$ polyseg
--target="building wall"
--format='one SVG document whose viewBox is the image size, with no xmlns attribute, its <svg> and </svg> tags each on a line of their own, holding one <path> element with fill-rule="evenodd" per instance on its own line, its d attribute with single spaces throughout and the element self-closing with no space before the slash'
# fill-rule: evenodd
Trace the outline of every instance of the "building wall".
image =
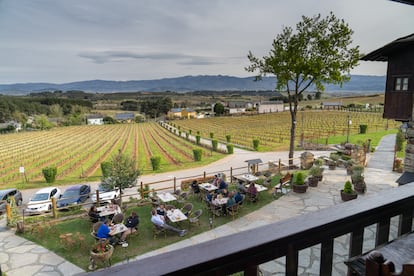
<svg viewBox="0 0 414 276">
<path fill-rule="evenodd" d="M 258 107 L 258 113 L 265 113 L 282 112 L 284 109 L 284 105 L 282 104 L 259 104 Z"/>
</svg>

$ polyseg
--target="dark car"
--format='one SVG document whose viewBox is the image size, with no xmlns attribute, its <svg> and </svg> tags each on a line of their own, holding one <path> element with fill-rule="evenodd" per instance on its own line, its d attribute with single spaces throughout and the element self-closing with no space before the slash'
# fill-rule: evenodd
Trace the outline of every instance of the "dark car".
<svg viewBox="0 0 414 276">
<path fill-rule="evenodd" d="M 70 205 L 79 204 L 85 202 L 90 195 L 90 193 L 91 189 L 89 185 L 83 184 L 78 184 L 80 185 L 76 185 L 68 187 L 64 192 L 62 196 L 57 202 L 57 207 L 60 208 Z"/>
<path fill-rule="evenodd" d="M 16 205 L 20 206 L 21 205 L 23 200 L 22 195 L 20 191 L 14 188 L 12 188 L 10 189 L 0 190 L 0 214 L 6 213 L 5 212 L 6 206 L 6 202 L 10 202 L 10 197 L 13 196 L 14 196 L 16 204 Z"/>
</svg>

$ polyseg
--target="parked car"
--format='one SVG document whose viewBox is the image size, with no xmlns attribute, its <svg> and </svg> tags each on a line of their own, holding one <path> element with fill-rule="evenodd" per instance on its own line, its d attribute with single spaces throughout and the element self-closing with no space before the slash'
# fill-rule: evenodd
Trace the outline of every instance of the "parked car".
<svg viewBox="0 0 414 276">
<path fill-rule="evenodd" d="M 33 214 L 39 214 L 43 212 L 47 212 L 51 210 L 52 208 L 52 204 L 51 200 L 52 198 L 59 199 L 61 196 L 61 192 L 59 188 L 55 187 L 48 187 L 40 190 L 36 192 L 34 196 L 32 197 L 28 203 L 27 207 L 25 210 L 26 213 L 30 215 Z"/>
<path fill-rule="evenodd" d="M 110 201 L 119 197 L 120 194 L 119 189 L 112 190 L 112 189 L 106 187 L 101 184 L 100 184 L 97 190 L 99 193 L 99 197 L 100 201 Z M 91 198 L 93 202 L 96 202 L 97 200 L 96 195 L 96 191 L 92 196 Z"/>
<path fill-rule="evenodd" d="M 69 205 L 75 204 L 79 204 L 84 202 L 89 198 L 91 189 L 89 185 L 83 184 L 79 184 L 77 185 L 71 186 L 66 189 L 61 197 L 57 202 L 57 206 L 58 208 L 62 208 Z"/>
<path fill-rule="evenodd" d="M 11 196 L 14 196 L 15 201 L 17 206 L 19 206 L 22 204 L 23 198 L 22 200 L 22 195 L 20 191 L 14 188 L 12 188 L 10 189 L 0 190 L 0 214 L 6 213 L 5 212 L 6 208 L 6 204 L 10 199 Z"/>
</svg>

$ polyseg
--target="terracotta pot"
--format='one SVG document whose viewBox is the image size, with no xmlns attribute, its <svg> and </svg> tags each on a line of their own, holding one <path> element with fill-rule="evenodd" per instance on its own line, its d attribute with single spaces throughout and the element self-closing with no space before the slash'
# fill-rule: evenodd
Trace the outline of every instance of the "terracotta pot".
<svg viewBox="0 0 414 276">
<path fill-rule="evenodd" d="M 301 185 L 293 184 L 292 186 L 292 190 L 297 193 L 305 193 L 307 191 L 308 185 L 305 184 Z"/>
<path fill-rule="evenodd" d="M 341 198 L 343 201 L 347 201 L 352 200 L 357 198 L 358 194 L 355 192 L 351 194 L 347 193 L 344 193 L 342 189 L 340 192 L 341 192 Z"/>
<path fill-rule="evenodd" d="M 113 253 L 114 249 L 115 248 L 111 245 L 109 245 L 110 249 L 109 250 L 105 252 L 101 252 L 97 253 L 92 250 L 90 252 L 90 263 L 89 268 L 90 270 L 94 270 L 97 268 L 96 263 L 99 262 L 103 263 L 110 266 L 111 264 L 110 259 Z"/>
</svg>

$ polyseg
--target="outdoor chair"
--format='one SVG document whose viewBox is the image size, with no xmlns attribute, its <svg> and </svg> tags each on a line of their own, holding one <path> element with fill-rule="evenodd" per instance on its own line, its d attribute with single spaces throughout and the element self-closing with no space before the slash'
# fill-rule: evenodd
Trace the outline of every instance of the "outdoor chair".
<svg viewBox="0 0 414 276">
<path fill-rule="evenodd" d="M 240 205 L 238 204 L 233 204 L 232 206 L 228 207 L 227 208 L 227 213 L 232 216 L 233 220 L 234 220 L 235 217 L 238 216 L 239 208 Z"/>
<path fill-rule="evenodd" d="M 185 204 L 188 196 L 188 193 L 186 192 L 182 192 L 178 197 L 177 202 L 180 204 Z"/>
<path fill-rule="evenodd" d="M 253 194 L 248 192 L 246 192 L 246 196 L 247 200 L 250 200 L 248 201 L 253 203 L 257 202 L 258 198 L 258 192 L 257 194 Z"/>
<path fill-rule="evenodd" d="M 159 199 L 154 197 L 150 197 L 150 198 L 152 205 L 153 208 L 157 208 L 160 204 L 160 203 Z"/>
<path fill-rule="evenodd" d="M 181 190 L 179 189 L 176 190 L 172 193 L 177 196 L 179 196 L 181 194 Z"/>
<path fill-rule="evenodd" d="M 190 216 L 193 208 L 193 204 L 192 203 L 188 203 L 184 205 L 181 209 L 181 210 L 187 217 Z"/>
<path fill-rule="evenodd" d="M 92 229 L 93 233 L 97 233 L 97 232 L 99 228 L 102 224 L 103 222 L 101 221 L 97 221 L 99 222 L 94 223 Z"/>
<path fill-rule="evenodd" d="M 193 224 L 198 224 L 196 225 L 200 226 L 200 219 L 199 219 L 202 214 L 202 210 L 200 209 L 199 209 L 194 212 L 194 213 L 190 215 L 188 219 L 189 223 L 189 227 L 190 226 Z"/>
<path fill-rule="evenodd" d="M 116 224 L 122 223 L 124 219 L 124 215 L 121 213 L 119 213 L 115 215 L 112 220 L 113 223 Z"/>
<path fill-rule="evenodd" d="M 212 213 L 213 217 L 221 216 L 221 214 L 222 208 L 219 206 L 214 205 L 211 201 L 209 204 L 210 204 L 210 212 Z"/>
<path fill-rule="evenodd" d="M 153 223 L 153 237 L 154 241 L 156 239 L 158 235 L 163 234 L 164 234 L 164 238 L 166 238 L 166 236 L 167 232 L 165 228 L 159 226 Z"/>
<path fill-rule="evenodd" d="M 168 210 L 170 210 L 175 209 L 175 206 L 173 205 L 165 205 L 165 209 Z"/>
</svg>

